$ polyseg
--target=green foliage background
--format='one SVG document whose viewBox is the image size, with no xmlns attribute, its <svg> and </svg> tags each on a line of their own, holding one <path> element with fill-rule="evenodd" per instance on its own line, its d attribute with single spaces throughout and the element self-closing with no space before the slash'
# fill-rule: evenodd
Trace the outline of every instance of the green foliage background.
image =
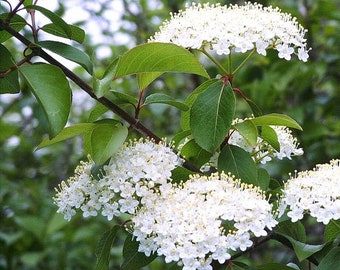
<svg viewBox="0 0 340 270">
<path fill-rule="evenodd" d="M 96 246 L 101 234 L 111 228 L 113 224 L 100 217 L 87 219 L 77 216 L 70 222 L 66 222 L 61 215 L 56 214 L 56 207 L 52 204 L 53 189 L 60 181 L 68 178 L 79 160 L 85 157 L 78 138 L 41 150 L 34 152 L 35 148 L 47 134 L 48 128 L 41 109 L 29 91 L 25 90 L 18 95 L 14 95 L 10 98 L 0 96 L 0 269 L 94 269 Z M 307 40 L 312 50 L 307 65 L 297 61 L 287 61 L 278 59 L 276 54 L 270 54 L 266 57 L 256 56 L 236 78 L 234 82 L 235 87 L 239 87 L 263 109 L 264 113 L 283 113 L 293 117 L 305 130 L 296 134 L 305 152 L 304 156 L 291 160 L 276 162 L 272 161 L 267 167 L 276 178 L 285 180 L 290 172 L 312 168 L 317 163 L 328 162 L 331 158 L 340 158 L 340 50 L 340 5 L 337 0 L 274 0 L 272 1 L 258 1 L 265 5 L 279 6 L 283 10 L 297 17 L 299 22 L 308 29 Z M 106 44 L 110 46 L 113 57 L 122 54 L 133 44 L 142 44 L 156 31 L 160 21 L 169 17 L 169 11 L 176 11 L 184 6 L 184 1 L 176 0 L 157 0 L 160 4 L 158 9 L 150 9 L 147 0 L 123 0 L 125 8 L 123 19 L 126 23 L 119 31 L 130 36 L 132 43 L 124 45 Z M 153 105 L 140 116 L 146 125 L 160 136 L 170 136 L 179 130 L 180 111 L 165 105 Z M 193 75 L 179 75 L 169 74 L 157 80 L 148 91 L 152 93 L 169 93 L 178 100 L 183 100 L 188 93 L 200 83 L 200 78 Z M 278 250 L 273 243 L 269 243 L 271 249 L 266 248 L 256 254 L 252 254 L 251 260 L 271 261 L 275 257 L 278 262 L 291 262 L 292 254 L 285 250 Z M 123 239 L 116 239 L 112 253 L 112 269 L 119 269 Z M 112 87 L 118 91 L 123 89 L 129 93 L 137 93 L 136 81 L 127 79 L 119 83 L 113 83 Z M 71 120 L 75 123 L 86 120 L 89 116 L 88 111 L 75 108 Z M 95 72 L 101 74 L 113 59 L 94 59 Z M 90 56 L 99 48 L 99 44 L 88 41 L 83 48 Z M 164 266 L 159 258 L 146 269 L 170 269 L 171 265 Z M 322 233 L 323 228 L 315 225 L 310 221 L 309 229 Z M 100 18 L 106 6 L 103 0 L 102 9 L 98 12 L 92 12 L 92 16 Z M 61 1 L 57 14 L 62 15 L 65 11 L 65 1 Z M 97 29 L 110 37 L 118 34 L 103 29 Z M 86 81 L 87 75 L 80 69 L 75 71 Z M 249 113 L 247 108 L 238 107 L 239 113 Z M 236 3 L 241 1 L 221 1 L 221 4 Z M 91 98 L 84 98 L 80 103 L 88 103 Z M 6 45 L 16 47 L 11 39 Z M 32 114 L 24 113 L 31 107 Z M 309 241 L 319 242 L 317 237 Z"/>
</svg>

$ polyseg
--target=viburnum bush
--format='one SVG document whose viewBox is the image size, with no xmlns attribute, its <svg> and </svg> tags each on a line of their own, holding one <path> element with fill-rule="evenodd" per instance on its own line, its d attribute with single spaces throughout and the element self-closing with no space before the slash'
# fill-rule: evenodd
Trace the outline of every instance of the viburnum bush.
<svg viewBox="0 0 340 270">
<path fill-rule="evenodd" d="M 238 259 L 269 241 L 278 241 L 295 252 L 296 258 L 301 261 L 305 260 L 321 269 L 330 269 L 338 259 L 340 252 L 336 238 L 339 234 L 340 202 L 339 182 L 340 178 L 340 160 L 333 160 L 328 164 L 317 165 L 314 170 L 293 173 L 290 179 L 281 185 L 271 178 L 268 162 L 274 159 L 291 159 L 304 154 L 292 130 L 302 131 L 301 126 L 289 116 L 277 113 L 263 114 L 260 108 L 243 93 L 241 85 L 234 85 L 234 79 L 255 53 L 264 56 L 273 50 L 282 61 L 301 60 L 301 65 L 308 65 L 309 49 L 305 36 L 306 31 L 295 18 L 279 9 L 249 2 L 242 5 L 188 4 L 185 9 L 173 14 L 146 43 L 135 47 L 113 60 L 101 77 L 94 75 L 92 62 L 84 52 L 63 42 L 50 40 L 39 40 L 41 31 L 81 43 L 86 33 L 78 27 L 67 23 L 62 18 L 39 5 L 20 0 L 15 6 L 8 1 L 3 1 L 8 7 L 8 12 L 0 15 L 0 57 L 0 93 L 17 93 L 23 84 L 27 85 L 44 111 L 49 125 L 49 139 L 43 140 L 37 149 L 43 148 L 76 136 L 82 136 L 88 160 L 80 163 L 72 176 L 59 184 L 53 199 L 60 212 L 69 222 L 78 211 L 85 217 L 103 215 L 112 223 L 112 229 L 103 235 L 100 242 L 96 269 L 109 269 L 110 248 L 117 234 L 124 230 L 130 233 L 124 245 L 122 269 L 138 269 L 151 263 L 157 256 L 163 257 L 166 263 L 174 262 L 173 269 L 193 270 L 232 269 L 233 265 L 239 269 L 300 269 L 296 264 L 282 265 L 274 260 L 270 264 L 256 265 Z M 155 103 L 166 104 L 181 110 L 181 131 L 170 138 L 159 138 L 156 131 L 146 128 L 140 113 L 146 106 Z M 147 89 L 161 74 L 174 72 L 194 74 L 202 80 L 201 84 L 190 92 L 185 102 L 176 101 L 169 92 L 148 94 Z M 72 93 L 69 81 L 73 82 L 84 91 L 99 105 L 92 110 L 96 116 L 92 121 L 66 126 L 71 108 Z M 328 235 L 322 245 L 310 245 L 295 237 L 296 225 L 305 215 L 310 215 L 327 226 Z M 139 90 L 138 97 L 109 89 L 111 82 L 130 75 L 136 76 L 135 83 Z M 91 86 L 48 53 L 46 49 L 78 64 L 86 70 L 91 78 Z M 24 45 L 24 58 L 16 62 L 5 42 L 9 37 Z M 52 22 L 38 28 L 34 23 L 35 13 L 41 13 Z M 238 104 L 247 105 L 249 114 L 246 118 L 236 114 Z M 32 22 L 27 22 L 17 13 L 23 9 L 30 13 Z M 27 25 L 32 33 L 31 39 L 19 33 Z M 214 65 L 220 74 L 209 74 L 206 65 Z M 135 114 L 127 113 L 121 104 L 131 104 Z M 116 117 L 111 119 L 102 117 L 106 111 L 113 111 Z M 243 61 L 233 62 L 235 55 Z"/>
</svg>

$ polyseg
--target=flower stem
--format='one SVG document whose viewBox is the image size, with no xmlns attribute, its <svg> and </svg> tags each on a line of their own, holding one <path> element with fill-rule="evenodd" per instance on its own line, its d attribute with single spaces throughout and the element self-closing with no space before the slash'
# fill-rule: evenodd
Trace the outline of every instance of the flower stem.
<svg viewBox="0 0 340 270">
<path fill-rule="evenodd" d="M 249 54 L 241 63 L 232 73 L 233 76 L 240 70 L 251 57 L 255 53 L 256 49 L 254 48 Z"/>
<path fill-rule="evenodd" d="M 199 50 L 208 57 L 218 68 L 222 70 L 222 72 L 226 75 L 230 74 L 229 73 L 218 61 L 203 48 L 204 49 Z"/>
</svg>

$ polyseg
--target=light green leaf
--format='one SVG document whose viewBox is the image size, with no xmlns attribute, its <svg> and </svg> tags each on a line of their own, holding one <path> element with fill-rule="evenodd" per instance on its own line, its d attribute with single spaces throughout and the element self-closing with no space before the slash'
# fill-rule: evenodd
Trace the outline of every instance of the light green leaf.
<svg viewBox="0 0 340 270">
<path fill-rule="evenodd" d="M 46 235 L 52 235 L 56 233 L 59 230 L 68 224 L 68 223 L 63 216 L 59 213 L 57 213 L 55 212 L 51 218 L 47 221 Z"/>
<path fill-rule="evenodd" d="M 72 32 L 69 25 L 60 17 L 54 12 L 51 11 L 41 6 L 35 5 L 28 5 L 25 7 L 29 10 L 31 9 L 39 11 L 41 13 L 50 20 L 51 20 L 51 22 L 58 26 L 63 30 L 67 37 L 71 39 L 72 35 Z"/>
<path fill-rule="evenodd" d="M 26 21 L 20 16 L 16 14 L 14 14 L 9 23 L 9 26 L 13 28 L 14 30 L 18 32 L 26 26 Z M 6 31 L 0 31 L 0 43 L 2 43 L 8 39 L 12 37 L 12 35 Z M 3 13 L 1 14 L 0 15 L 0 20 L 4 20 L 7 18 L 8 14 L 9 13 Z M 2 59 L 1 57 L 0 59 Z"/>
<path fill-rule="evenodd" d="M 141 73 L 137 74 L 137 80 L 138 86 L 140 90 L 144 89 L 156 79 L 164 73 L 162 72 L 150 72 L 146 73 Z"/>
<path fill-rule="evenodd" d="M 157 256 L 157 254 L 156 253 L 152 254 L 148 257 L 144 253 L 138 252 L 139 242 L 136 241 L 138 240 L 133 239 L 132 235 L 128 235 L 124 243 L 123 252 L 123 258 L 124 260 L 121 266 L 121 270 L 134 270 L 139 269 L 147 265 L 153 261 Z"/>
<path fill-rule="evenodd" d="M 258 175 L 257 168 L 253 160 L 248 152 L 239 147 L 232 145 L 227 145 L 222 149 L 218 159 L 218 171 L 220 172 L 224 171 L 226 173 L 231 172 L 236 178 L 241 179 L 242 182 L 255 185 L 257 186 L 261 186 L 258 180 Z"/>
<path fill-rule="evenodd" d="M 115 77 L 116 78 L 131 74 L 155 72 L 159 73 L 168 72 L 175 72 L 195 74 L 208 78 L 209 76 L 204 68 L 190 52 L 182 47 L 169 43 L 149 43 L 137 46 L 123 54 L 119 61 Z"/>
<path fill-rule="evenodd" d="M 330 221 L 327 225 L 324 232 L 325 241 L 330 242 L 328 241 L 332 241 L 340 235 L 340 220 L 330 220 Z"/>
<path fill-rule="evenodd" d="M 198 145 L 204 149 L 212 153 L 218 148 L 225 138 L 233 120 L 235 109 L 235 97 L 230 84 L 225 85 L 222 81 L 219 80 L 210 85 L 198 95 L 191 108 L 190 113 L 190 125 L 193 137 Z"/>
<path fill-rule="evenodd" d="M 88 122 L 92 122 L 95 121 L 101 116 L 108 111 L 108 108 L 102 104 L 101 103 L 97 103 L 94 107 L 90 112 L 88 119 Z"/>
<path fill-rule="evenodd" d="M 42 41 L 37 44 L 42 47 L 51 51 L 69 60 L 79 64 L 80 65 L 90 74 L 92 74 L 93 70 L 93 66 L 89 56 L 82 51 L 78 49 L 73 46 L 56 41 Z"/>
<path fill-rule="evenodd" d="M 3 78 L 0 78 L 0 94 L 9 93 L 13 94 L 14 93 L 18 93 L 20 89 L 20 87 L 18 77 L 18 70 L 14 70 L 9 73 Z M 14 64 L 11 54 L 7 49 L 7 48 L 0 44 L 0 71 L 3 71 L 7 70 L 13 66 Z"/>
<path fill-rule="evenodd" d="M 110 97 L 109 93 L 108 95 L 106 93 L 105 97 L 108 97 L 113 103 L 118 104 L 130 104 L 137 105 L 138 101 L 136 98 L 127 94 L 115 91 L 112 91 L 108 92 L 113 95 L 111 95 L 112 97 L 110 99 L 109 95 Z M 114 99 L 113 97 L 114 95 Z"/>
<path fill-rule="evenodd" d="M 235 124 L 234 127 L 240 134 L 241 135 L 242 135 L 249 145 L 253 146 L 256 145 L 257 141 L 257 138 L 258 134 L 256 126 L 254 125 L 252 121 L 249 120 L 245 120 L 245 121 Z"/>
<path fill-rule="evenodd" d="M 145 105 L 157 103 L 162 104 L 167 104 L 177 108 L 183 111 L 187 111 L 189 109 L 188 106 L 181 102 L 177 101 L 173 98 L 172 97 L 165 94 L 159 93 L 154 93 L 156 94 L 152 94 L 146 97 L 144 104 Z"/>
<path fill-rule="evenodd" d="M 95 163 L 99 165 L 102 164 L 112 156 L 121 146 L 124 142 L 128 134 L 128 130 L 124 125 L 118 124 L 100 123 L 95 126 L 90 134 L 90 142 L 91 144 L 90 155 L 93 159 Z"/>
<path fill-rule="evenodd" d="M 187 98 L 185 102 L 186 105 L 190 107 L 191 107 L 194 102 L 199 94 L 205 90 L 212 84 L 218 81 L 218 79 L 212 79 L 207 81 L 206 81 L 196 88 L 194 90 Z M 181 126 L 183 130 L 189 130 L 190 128 L 190 110 L 186 111 L 182 111 L 181 118 Z"/>
<path fill-rule="evenodd" d="M 273 113 L 274 114 L 269 114 L 261 116 L 251 119 L 252 122 L 257 126 L 273 125 L 280 126 L 285 126 L 296 129 L 301 130 L 302 130 L 302 128 L 295 120 L 290 117 L 286 115 Z"/>
<path fill-rule="evenodd" d="M 103 234 L 98 244 L 96 252 L 97 260 L 96 266 L 95 270 L 109 270 L 109 266 L 110 256 L 111 247 L 116 236 L 118 231 L 122 228 L 118 224 L 111 229 Z"/>
<path fill-rule="evenodd" d="M 340 261 L 340 247 L 334 247 L 320 262 L 320 263 L 317 268 L 317 270 L 334 270 L 339 269 Z"/>
<path fill-rule="evenodd" d="M 23 77 L 42 107 L 45 113 L 50 126 L 49 131 L 50 137 L 55 137 L 64 127 L 67 121 L 69 115 L 71 104 L 71 90 L 64 74 L 58 67 L 46 64 L 37 64 L 33 65 L 25 65 L 18 68 Z"/>
<path fill-rule="evenodd" d="M 105 95 L 105 94 L 109 89 L 109 87 L 116 72 L 118 63 L 120 58 L 118 57 L 111 62 L 109 66 L 106 70 L 101 79 L 95 79 L 93 85 L 94 91 L 97 97 L 101 97 Z"/>
<path fill-rule="evenodd" d="M 259 129 L 261 129 L 260 133 L 260 137 L 271 145 L 276 151 L 280 151 L 280 143 L 279 143 L 277 134 L 274 129 L 269 126 L 263 126 Z"/>
<path fill-rule="evenodd" d="M 18 224 L 21 228 L 30 232 L 33 233 L 36 238 L 37 239 L 42 242 L 45 237 L 45 233 L 46 225 L 45 221 L 40 217 L 38 217 L 31 215 L 27 215 L 23 216 L 17 216 L 15 219 L 16 224 Z"/>
<path fill-rule="evenodd" d="M 68 139 L 78 135 L 81 135 L 92 130 L 95 126 L 97 124 L 91 123 L 80 123 L 65 128 L 57 135 L 54 138 L 50 139 L 46 139 L 41 142 L 36 148 L 36 150 L 49 146 L 54 144 Z"/>
<path fill-rule="evenodd" d="M 70 30 L 70 35 L 66 34 L 63 28 L 55 24 L 52 23 L 48 24 L 47 24 L 40 28 L 43 31 L 50 34 L 64 38 L 68 38 L 82 44 L 85 38 L 85 31 L 78 27 L 73 25 L 68 24 L 68 26 Z"/>
</svg>

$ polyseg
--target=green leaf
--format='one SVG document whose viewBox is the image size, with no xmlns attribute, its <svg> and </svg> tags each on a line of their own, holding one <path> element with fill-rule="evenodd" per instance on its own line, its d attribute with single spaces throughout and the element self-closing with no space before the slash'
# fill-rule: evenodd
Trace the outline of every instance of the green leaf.
<svg viewBox="0 0 340 270">
<path fill-rule="evenodd" d="M 280 151 L 280 143 L 279 143 L 277 134 L 274 129 L 269 126 L 262 126 L 261 128 L 260 137 L 271 145 L 276 151 Z"/>
<path fill-rule="evenodd" d="M 22 228 L 34 234 L 34 235 L 39 241 L 43 241 L 45 237 L 45 233 L 46 225 L 45 221 L 40 217 L 37 217 L 32 215 L 28 216 L 29 215 L 25 216 L 19 216 L 15 218 L 15 222 Z"/>
<path fill-rule="evenodd" d="M 58 67 L 46 64 L 37 64 L 33 65 L 25 65 L 18 68 L 23 77 L 42 107 L 45 113 L 50 126 L 49 131 L 50 137 L 55 137 L 64 127 L 67 121 L 69 115 L 71 104 L 71 90 L 64 74 Z"/>
<path fill-rule="evenodd" d="M 36 150 L 49 146 L 62 141 L 66 140 L 75 136 L 84 134 L 86 132 L 90 131 L 94 128 L 96 124 L 92 123 L 80 123 L 65 128 L 57 135 L 54 138 L 50 139 L 46 139 L 41 142 L 36 148 Z"/>
<path fill-rule="evenodd" d="M 245 120 L 245 121 L 235 124 L 234 127 L 240 134 L 241 135 L 242 135 L 249 145 L 253 146 L 256 145 L 257 141 L 258 134 L 256 126 L 254 125 L 252 121 L 248 120 Z"/>
<path fill-rule="evenodd" d="M 212 79 L 207 81 L 206 81 L 196 88 L 194 90 L 187 98 L 185 102 L 186 105 L 190 107 L 191 107 L 194 102 L 199 94 L 205 90 L 212 84 L 218 81 L 218 79 Z M 186 111 L 182 111 L 181 118 L 181 126 L 183 130 L 189 130 L 190 128 L 190 110 Z"/>
<path fill-rule="evenodd" d="M 92 122 L 95 121 L 101 116 L 108 111 L 108 108 L 102 104 L 101 103 L 97 103 L 94 107 L 90 112 L 88 119 L 88 122 Z"/>
<path fill-rule="evenodd" d="M 50 20 L 51 20 L 51 22 L 59 27 L 66 35 L 70 40 L 72 36 L 72 32 L 70 26 L 60 17 L 55 13 L 43 7 L 36 5 L 28 5 L 25 7 L 29 10 L 31 9 L 39 11 L 41 13 Z"/>
<path fill-rule="evenodd" d="M 307 258 L 311 256 L 315 253 L 321 250 L 327 244 L 317 245 L 310 245 L 296 240 L 289 236 L 284 234 L 278 233 L 280 235 L 287 239 L 291 244 L 297 257 L 300 262 Z"/>
<path fill-rule="evenodd" d="M 301 130 L 302 130 L 302 127 L 293 119 L 286 115 L 273 113 L 274 114 L 269 114 L 261 116 L 251 119 L 252 122 L 257 126 L 273 125 L 278 126 L 285 126 L 296 129 Z"/>
<path fill-rule="evenodd" d="M 266 263 L 268 264 L 264 264 L 256 267 L 258 268 L 256 269 L 263 270 L 274 270 L 272 269 L 279 270 L 292 270 L 296 268 L 289 267 L 289 266 L 277 263 Z"/>
<path fill-rule="evenodd" d="M 261 189 L 265 191 L 269 188 L 270 179 L 270 175 L 268 173 L 266 169 L 262 168 L 258 168 L 258 173 L 257 177 L 258 181 L 258 187 L 259 185 Z"/>
<path fill-rule="evenodd" d="M 103 234 L 98 244 L 96 252 L 97 260 L 96 266 L 95 270 L 109 270 L 110 253 L 111 247 L 116 236 L 118 231 L 122 228 L 118 224 L 111 229 Z"/>
<path fill-rule="evenodd" d="M 102 164 L 112 156 L 121 146 L 124 142 L 128 134 L 128 129 L 124 125 L 118 124 L 100 123 L 95 126 L 90 134 L 90 140 L 91 146 L 90 155 L 93 159 L 95 163 L 99 165 Z"/>
<path fill-rule="evenodd" d="M 194 165 L 199 168 L 204 164 L 208 162 L 212 154 L 203 149 L 202 149 L 193 139 L 189 141 L 182 147 L 181 151 L 181 155 L 187 159 L 188 161 Z"/>
<path fill-rule="evenodd" d="M 20 87 L 18 77 L 18 70 L 14 70 L 9 73 L 3 78 L 0 77 L 0 94 L 9 93 L 13 94 L 14 93 L 18 93 L 20 89 Z M 7 48 L 0 44 L 0 71 L 5 71 L 11 68 L 14 64 L 11 54 L 7 49 Z"/>
<path fill-rule="evenodd" d="M 68 222 L 64 219 L 63 215 L 60 214 L 55 212 L 51 218 L 47 221 L 46 235 L 52 235 L 56 233 L 59 230 L 68 224 Z"/>
<path fill-rule="evenodd" d="M 258 175 L 257 168 L 253 160 L 248 152 L 239 147 L 232 145 L 227 145 L 222 149 L 218 159 L 218 171 L 227 173 L 228 172 L 232 173 L 236 178 L 241 179 L 242 182 L 258 186 L 262 186 L 258 180 Z"/>
<path fill-rule="evenodd" d="M 26 21 L 20 16 L 16 14 L 14 14 L 9 23 L 9 26 L 18 32 L 26 26 Z M 0 43 L 2 43 L 12 37 L 12 35 L 6 31 L 2 30 L 4 31 L 0 31 Z M 0 14 L 0 20 L 4 20 L 8 17 L 8 13 L 4 13 Z"/>
<path fill-rule="evenodd" d="M 82 51 L 78 49 L 73 46 L 56 41 L 42 41 L 37 44 L 42 47 L 51 51 L 69 60 L 79 64 L 80 65 L 90 74 L 92 74 L 93 70 L 93 66 L 89 56 Z"/>
<path fill-rule="evenodd" d="M 118 57 L 111 62 L 109 66 L 104 73 L 102 78 L 100 79 L 95 79 L 93 85 L 94 91 L 97 97 L 102 97 L 109 89 L 109 87 L 116 72 L 118 63 L 120 58 Z"/>
<path fill-rule="evenodd" d="M 131 74 L 155 72 L 159 73 L 168 72 L 175 72 L 195 74 L 208 78 L 209 76 L 206 71 L 196 58 L 187 50 L 182 47 L 169 43 L 149 43 L 137 46 L 123 54 L 119 61 L 115 77 L 116 78 Z"/>
<path fill-rule="evenodd" d="M 40 28 L 43 31 L 52 35 L 64 38 L 68 38 L 75 41 L 79 43 L 83 43 L 85 38 L 85 31 L 78 27 L 73 25 L 68 24 L 69 30 L 70 28 L 70 35 L 66 34 L 63 28 L 55 24 L 51 23 L 52 24 L 47 24 Z"/>
<path fill-rule="evenodd" d="M 115 91 L 110 91 L 109 94 L 106 94 L 105 97 L 108 97 L 113 103 L 118 104 L 130 104 L 137 105 L 138 101 L 136 98 L 127 94 Z M 110 93 L 112 97 L 110 99 Z"/>
<path fill-rule="evenodd" d="M 212 153 L 218 148 L 225 138 L 233 120 L 235 109 L 235 97 L 230 84 L 225 85 L 222 81 L 217 81 L 210 85 L 202 92 L 198 95 L 191 108 L 190 113 L 190 125 L 194 139 L 202 148 Z"/>
<path fill-rule="evenodd" d="M 253 115 L 257 117 L 262 115 L 262 110 L 258 107 L 256 103 L 255 103 L 251 100 L 247 98 L 244 100 L 247 102 L 253 113 Z"/>
<path fill-rule="evenodd" d="M 339 269 L 340 261 L 340 247 L 334 247 L 320 262 L 320 263 L 317 268 L 317 270 L 334 270 Z"/>
<path fill-rule="evenodd" d="M 137 74 L 137 81 L 139 89 L 144 89 L 156 79 L 164 73 L 162 72 L 149 72 L 147 73 L 141 73 Z"/>
<path fill-rule="evenodd" d="M 146 97 L 144 104 L 145 105 L 157 103 L 163 104 L 167 104 L 177 108 L 183 111 L 187 111 L 189 109 L 188 106 L 181 102 L 177 101 L 173 98 L 172 97 L 165 94 L 159 93 L 154 93 L 156 94 L 152 94 Z"/>
<path fill-rule="evenodd" d="M 287 235 L 301 242 L 305 242 L 307 238 L 305 229 L 303 225 L 300 221 L 294 223 L 289 219 L 279 223 L 277 227 L 277 232 L 282 234 Z"/>
<path fill-rule="evenodd" d="M 326 242 L 332 241 L 340 235 L 340 220 L 330 220 L 330 221 L 327 225 L 324 232 L 324 237 Z"/>
<path fill-rule="evenodd" d="M 148 258 L 144 253 L 138 252 L 139 242 L 138 242 L 134 239 L 133 239 L 132 235 L 128 235 L 124 243 L 123 252 L 123 258 L 124 260 L 121 266 L 121 270 L 136 270 L 141 268 L 149 264 L 157 257 L 157 253 L 151 254 Z"/>
<path fill-rule="evenodd" d="M 186 130 L 181 132 L 180 132 L 175 135 L 174 136 L 171 141 L 172 142 L 173 142 L 175 147 L 178 147 L 181 141 L 182 141 L 187 137 L 192 134 L 190 130 Z"/>
</svg>

